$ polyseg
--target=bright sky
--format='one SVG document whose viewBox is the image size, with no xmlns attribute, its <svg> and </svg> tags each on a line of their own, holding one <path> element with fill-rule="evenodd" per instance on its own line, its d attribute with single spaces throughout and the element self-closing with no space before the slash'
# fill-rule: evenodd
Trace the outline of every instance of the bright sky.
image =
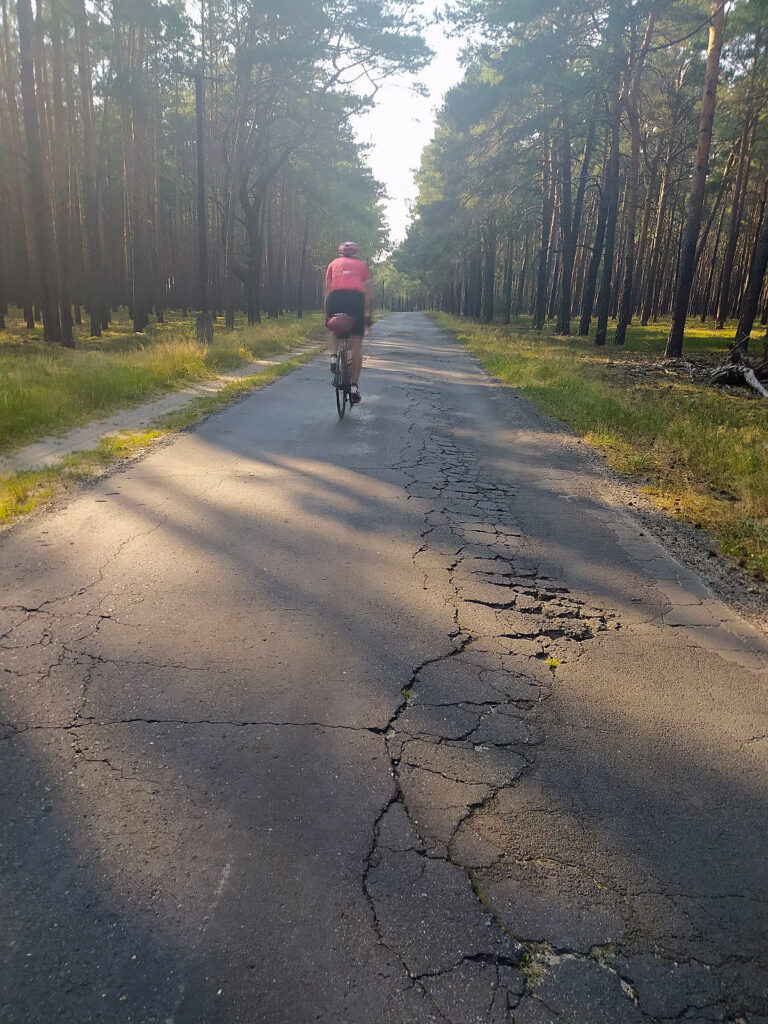
<svg viewBox="0 0 768 1024">
<path fill-rule="evenodd" d="M 379 91 L 375 109 L 354 120 L 359 141 L 372 144 L 368 159 L 375 177 L 384 184 L 389 197 L 386 208 L 392 242 L 396 243 L 404 238 L 409 220 L 409 207 L 416 197 L 414 173 L 418 168 L 422 149 L 432 138 L 435 113 L 446 91 L 461 79 L 462 71 L 457 60 L 462 40 L 448 39 L 437 25 L 426 30 L 427 43 L 435 54 L 433 61 L 416 79 L 428 89 L 428 95 L 424 97 L 412 93 L 412 78 L 393 79 L 385 83 Z M 424 10 L 427 15 L 433 7 L 424 1 Z"/>
</svg>

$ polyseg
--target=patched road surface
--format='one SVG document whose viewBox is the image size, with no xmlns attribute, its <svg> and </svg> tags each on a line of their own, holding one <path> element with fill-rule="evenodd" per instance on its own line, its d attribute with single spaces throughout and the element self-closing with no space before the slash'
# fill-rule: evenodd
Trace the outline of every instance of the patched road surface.
<svg viewBox="0 0 768 1024">
<path fill-rule="evenodd" d="M 338 423 L 325 359 L 304 367 L 0 539 L 0 1022 L 141 1024 L 626 1024 L 677 1021 L 767 1024 L 768 1013 L 768 646 L 604 495 L 605 473 L 585 446 L 481 371 L 463 349 L 420 314 L 398 314 L 375 326 L 363 380 L 364 403 Z"/>
</svg>

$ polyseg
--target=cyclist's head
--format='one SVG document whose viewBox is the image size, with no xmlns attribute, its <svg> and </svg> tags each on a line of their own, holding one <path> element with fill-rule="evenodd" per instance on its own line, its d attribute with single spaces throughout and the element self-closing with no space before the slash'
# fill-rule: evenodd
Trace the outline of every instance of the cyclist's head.
<svg viewBox="0 0 768 1024">
<path fill-rule="evenodd" d="M 339 256 L 346 257 L 357 257 L 359 250 L 357 244 L 351 241 L 346 241 L 341 244 L 338 250 Z"/>
</svg>

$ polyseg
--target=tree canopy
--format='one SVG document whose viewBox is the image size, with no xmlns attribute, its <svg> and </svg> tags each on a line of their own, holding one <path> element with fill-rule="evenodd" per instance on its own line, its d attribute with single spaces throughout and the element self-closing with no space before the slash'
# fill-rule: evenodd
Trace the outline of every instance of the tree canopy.
<svg viewBox="0 0 768 1024">
<path fill-rule="evenodd" d="M 21 306 L 29 326 L 41 315 L 47 340 L 72 345 L 72 323 L 87 309 L 93 334 L 99 334 L 117 305 L 128 305 L 137 331 L 169 306 L 199 308 L 202 286 L 231 325 L 236 309 L 246 309 L 249 320 L 318 302 L 319 264 L 325 262 L 340 234 L 356 236 L 373 256 L 386 245 L 381 185 L 374 180 L 350 126 L 351 115 L 365 108 L 381 78 L 422 68 L 429 54 L 408 0 L 284 0 L 204 0 L 188 6 L 180 0 L 35 0 L 0 0 L 0 318 L 11 302 Z M 196 102 L 202 114 L 198 139 Z M 202 279 L 195 269 L 202 251 Z M 197 187 L 206 185 L 198 203 Z"/>
<path fill-rule="evenodd" d="M 689 291 L 677 300 L 683 315 L 715 316 L 719 325 L 738 314 L 747 294 L 751 268 L 757 271 L 768 188 L 768 6 L 764 0 L 735 0 L 726 16 L 722 2 L 651 0 L 593 5 L 582 0 L 471 0 L 449 9 L 447 17 L 455 30 L 472 40 L 465 51 L 465 77 L 444 99 L 432 141 L 422 154 L 414 219 L 404 243 L 393 253 L 392 268 L 403 284 L 392 300 L 427 305 L 489 320 L 527 312 L 539 328 L 552 316 L 559 333 L 588 332 L 596 317 L 598 345 L 606 340 L 609 318 L 617 321 L 612 339 L 621 344 L 627 324 L 637 315 L 645 322 L 672 313 L 697 174 L 702 180 L 702 203 L 696 219 Z M 716 114 L 704 167 L 700 139 L 709 95 L 714 110 L 712 33 L 724 21 Z M 757 291 L 764 323 L 768 315 L 768 301 L 762 275 Z"/>
</svg>

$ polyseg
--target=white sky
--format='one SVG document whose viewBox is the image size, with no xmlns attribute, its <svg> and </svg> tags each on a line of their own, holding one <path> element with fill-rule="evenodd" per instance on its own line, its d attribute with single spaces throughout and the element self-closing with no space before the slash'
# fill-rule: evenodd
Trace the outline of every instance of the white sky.
<svg viewBox="0 0 768 1024">
<path fill-rule="evenodd" d="M 459 39 L 447 39 L 438 26 L 432 26 L 425 32 L 428 45 L 436 53 L 431 63 L 416 79 L 427 87 L 428 95 L 424 97 L 412 93 L 412 76 L 388 80 L 377 93 L 376 108 L 353 121 L 359 141 L 372 144 L 368 160 L 376 179 L 383 183 L 389 198 L 386 209 L 392 243 L 396 243 L 404 239 L 409 218 L 409 207 L 416 197 L 414 173 L 418 168 L 422 150 L 432 137 L 435 113 L 446 91 L 461 79 L 462 73 L 457 57 L 463 42 Z M 424 10 L 427 15 L 432 8 L 424 1 Z"/>
</svg>

